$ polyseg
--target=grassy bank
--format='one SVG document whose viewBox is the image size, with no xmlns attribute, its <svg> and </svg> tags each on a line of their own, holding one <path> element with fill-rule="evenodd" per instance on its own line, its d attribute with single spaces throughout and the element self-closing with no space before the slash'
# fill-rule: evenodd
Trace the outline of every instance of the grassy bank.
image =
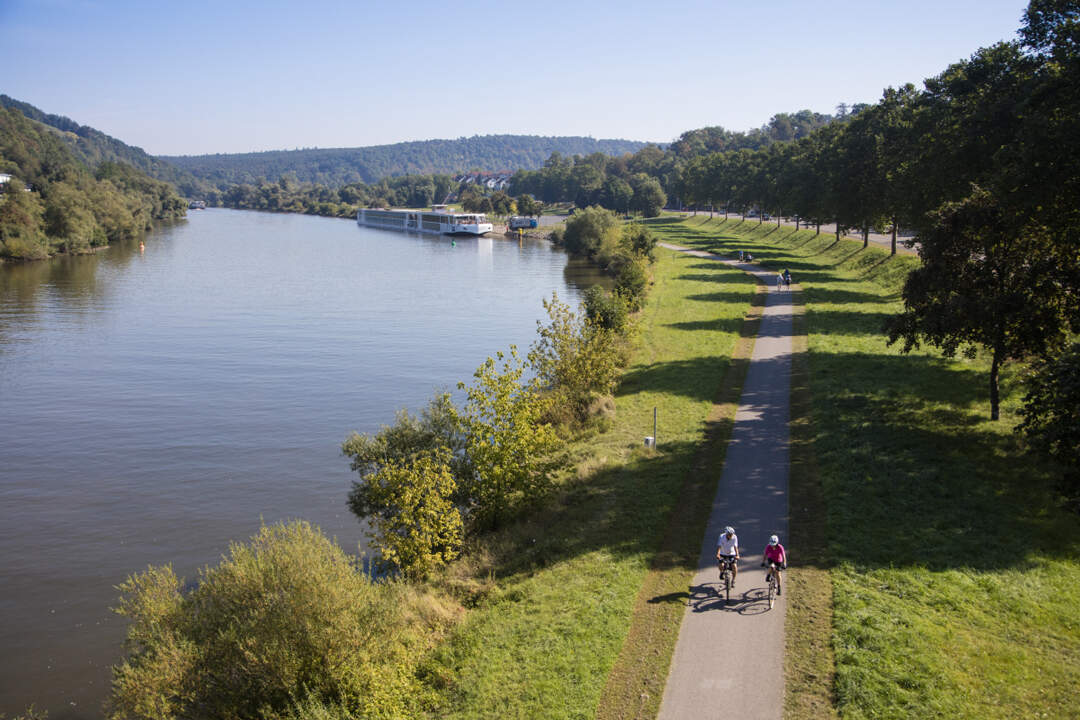
<svg viewBox="0 0 1080 720">
<path fill-rule="evenodd" d="M 763 265 L 790 269 L 803 288 L 808 350 L 803 391 L 796 376 L 796 406 L 804 391 L 809 421 L 794 429 L 792 507 L 792 584 L 787 666 L 789 692 L 786 706 L 790 717 L 817 717 L 832 704 L 842 717 L 1076 717 L 1076 687 L 1080 686 L 1080 525 L 1076 516 L 1058 508 L 1051 472 L 1025 456 L 1012 431 L 1020 393 L 1014 369 L 1003 377 L 1002 421 L 989 422 L 986 361 L 947 361 L 928 351 L 904 356 L 885 346 L 881 321 L 899 309 L 902 279 L 916 260 L 805 230 L 699 217 L 686 220 L 662 219 L 652 225 L 666 240 L 723 254 L 747 249 Z M 822 627 L 827 627 L 834 663 L 822 664 Z M 810 512 L 817 488 L 824 513 Z M 810 544 L 808 559 L 799 542 Z"/>
<path fill-rule="evenodd" d="M 658 596 L 645 599 L 681 618 L 683 600 L 661 588 L 685 590 L 704 526 L 704 516 L 687 519 L 675 511 L 686 498 L 712 493 L 716 478 L 699 471 L 706 434 L 721 432 L 720 419 L 709 415 L 732 366 L 731 359 L 756 287 L 752 279 L 726 266 L 661 250 L 654 271 L 655 284 L 641 319 L 637 351 L 616 395 L 616 414 L 609 432 L 581 441 L 572 448 L 574 471 L 563 480 L 558 497 L 513 527 L 483 541 L 446 581 L 471 591 L 471 610 L 442 649 L 425 664 L 424 676 L 440 695 L 432 714 L 441 717 L 574 718 L 595 716 L 610 672 L 623 648 L 636 600 L 661 548 L 668 548 L 665 562 L 677 580 L 659 585 Z M 656 695 L 645 707 L 657 704 L 675 637 L 649 651 L 647 676 Z M 658 408 L 658 450 L 643 449 L 642 437 L 652 434 L 653 408 Z"/>
</svg>

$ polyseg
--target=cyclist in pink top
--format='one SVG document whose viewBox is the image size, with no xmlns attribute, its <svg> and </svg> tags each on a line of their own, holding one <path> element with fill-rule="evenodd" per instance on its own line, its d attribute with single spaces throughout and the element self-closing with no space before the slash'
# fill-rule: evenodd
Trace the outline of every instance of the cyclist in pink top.
<svg viewBox="0 0 1080 720">
<path fill-rule="evenodd" d="M 782 594 L 782 575 L 781 570 L 786 569 L 787 563 L 786 550 L 779 542 L 778 535 L 772 535 L 764 551 L 764 559 L 761 566 L 769 565 L 769 572 L 775 571 L 777 576 L 777 595 Z"/>
</svg>

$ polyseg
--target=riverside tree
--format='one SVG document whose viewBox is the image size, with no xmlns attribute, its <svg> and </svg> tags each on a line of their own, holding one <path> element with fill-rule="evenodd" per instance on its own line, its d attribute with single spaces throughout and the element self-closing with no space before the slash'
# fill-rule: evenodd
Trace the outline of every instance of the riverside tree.
<svg viewBox="0 0 1080 720">
<path fill-rule="evenodd" d="M 372 546 L 379 554 L 379 562 L 384 570 L 398 569 L 408 578 L 423 578 L 436 568 L 449 562 L 458 556 L 463 538 L 463 527 L 460 512 L 453 502 L 456 484 L 450 465 L 451 459 L 449 450 L 443 447 L 432 451 L 424 451 L 403 459 L 390 460 L 362 479 L 364 515 L 370 521 Z"/>
<path fill-rule="evenodd" d="M 633 190 L 633 195 L 631 203 L 631 209 L 641 212 L 645 217 L 653 217 L 658 216 L 666 203 L 667 198 L 658 180 L 643 174 L 638 174 L 631 177 L 630 184 Z"/>
<path fill-rule="evenodd" d="M 386 464 L 407 462 L 416 455 L 446 448 L 453 458 L 459 458 L 466 445 L 457 421 L 458 414 L 448 393 L 440 393 L 434 397 L 418 416 L 413 416 L 406 410 L 399 410 L 394 425 L 384 426 L 374 435 L 352 433 L 342 445 L 342 452 L 350 458 L 351 469 L 364 476 L 374 473 Z M 365 494 L 366 485 L 354 484 L 349 499 L 350 508 L 360 517 L 364 517 L 371 504 Z M 454 459 L 455 472 L 461 475 L 460 459 Z"/>
<path fill-rule="evenodd" d="M 509 354 L 497 353 L 496 358 L 489 358 L 474 372 L 474 384 L 459 383 L 459 388 L 465 391 L 467 400 L 459 415 L 459 424 L 465 436 L 466 451 L 471 465 L 469 476 L 463 480 L 462 486 L 469 503 L 467 509 L 472 525 L 477 528 L 493 527 L 509 516 L 518 504 L 539 498 L 549 488 L 554 463 L 550 456 L 558 444 L 553 427 L 543 420 L 547 405 L 534 380 L 522 382 L 526 366 L 512 345 Z"/>
<path fill-rule="evenodd" d="M 574 312 L 553 293 L 550 300 L 544 300 L 544 307 L 549 319 L 548 325 L 537 320 L 538 339 L 529 350 L 528 361 L 535 372 L 541 387 L 548 395 L 551 411 L 558 416 L 567 413 L 572 424 L 582 424 L 588 419 L 590 408 L 595 401 L 610 394 L 614 389 L 621 363 L 616 332 Z"/>
<path fill-rule="evenodd" d="M 538 216 L 542 213 L 543 207 L 543 203 L 536 200 L 531 196 L 526 194 L 521 194 L 514 200 L 519 214 L 525 216 Z"/>
</svg>

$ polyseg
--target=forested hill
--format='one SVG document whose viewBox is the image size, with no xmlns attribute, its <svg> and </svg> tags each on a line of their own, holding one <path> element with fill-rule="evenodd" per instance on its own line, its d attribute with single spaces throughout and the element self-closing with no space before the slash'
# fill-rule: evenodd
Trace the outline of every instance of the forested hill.
<svg viewBox="0 0 1080 720">
<path fill-rule="evenodd" d="M 160 158 L 221 188 L 237 183 L 256 183 L 261 179 L 275 181 L 282 176 L 291 175 L 296 181 L 337 187 L 358 182 L 373 183 L 385 177 L 413 174 L 452 174 L 476 169 L 488 171 L 538 169 L 555 151 L 565 156 L 586 155 L 597 152 L 613 156 L 636 152 L 646 143 L 626 140 L 599 140 L 587 137 L 553 137 L 518 135 L 488 135 L 450 140 L 428 140 L 358 148 L 315 149 L 193 156 L 164 156 Z"/>
<path fill-rule="evenodd" d="M 187 204 L 168 183 L 152 178 L 141 170 L 125 162 L 102 160 L 91 166 L 73 150 L 71 140 L 59 129 L 27 117 L 17 108 L 0 108 L 0 222 L 0 257 L 24 260 L 45 258 L 58 252 L 86 252 L 114 241 L 135 238 L 161 220 L 173 220 L 184 216 Z"/>
<path fill-rule="evenodd" d="M 151 155 L 137 147 L 130 146 L 92 127 L 82 125 L 64 116 L 47 113 L 28 103 L 0 94 L 0 107 L 14 109 L 30 119 L 54 129 L 78 160 L 88 168 L 96 168 L 102 163 L 124 163 L 140 170 L 151 177 L 171 184 L 187 197 L 201 196 L 207 188 L 190 173 Z"/>
</svg>

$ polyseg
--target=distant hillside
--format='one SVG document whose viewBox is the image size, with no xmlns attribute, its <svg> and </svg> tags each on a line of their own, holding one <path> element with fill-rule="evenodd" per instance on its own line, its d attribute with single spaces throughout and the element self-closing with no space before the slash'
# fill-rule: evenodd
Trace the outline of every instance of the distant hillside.
<svg viewBox="0 0 1080 720">
<path fill-rule="evenodd" d="M 208 187 L 198 181 L 192 174 L 173 165 L 148 154 L 140 148 L 128 145 L 92 127 L 81 125 L 67 117 L 46 113 L 28 103 L 0 94 L 0 107 L 18 110 L 26 117 L 54 129 L 78 160 L 92 170 L 103 163 L 123 163 L 138 169 L 155 179 L 170 183 L 186 196 L 191 197 L 200 196 Z"/>
<path fill-rule="evenodd" d="M 164 156 L 160 158 L 220 188 L 237 183 L 256 183 L 261 179 L 275 181 L 287 174 L 297 181 L 336 187 L 358 182 L 373 183 L 385 177 L 413 174 L 453 174 L 471 170 L 497 171 L 540 168 L 554 151 L 566 156 L 585 155 L 598 152 L 614 156 L 636 152 L 646 143 L 626 140 L 598 140 L 586 137 L 550 137 L 519 135 L 489 135 L 451 140 L 427 140 L 358 148 L 315 149 L 193 156 Z"/>
</svg>

